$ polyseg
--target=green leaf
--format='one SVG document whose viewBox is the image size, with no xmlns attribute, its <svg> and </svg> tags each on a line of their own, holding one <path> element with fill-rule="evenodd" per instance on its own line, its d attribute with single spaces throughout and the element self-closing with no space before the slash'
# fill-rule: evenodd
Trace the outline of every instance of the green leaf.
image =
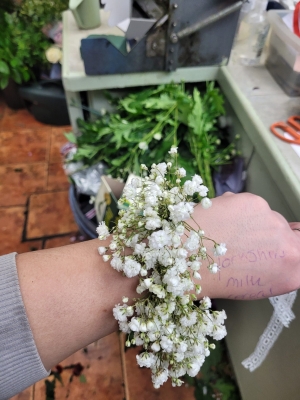
<svg viewBox="0 0 300 400">
<path fill-rule="evenodd" d="M 1 89 L 5 89 L 8 84 L 9 80 L 8 76 L 2 76 L 0 79 L 0 87 Z"/>
<path fill-rule="evenodd" d="M 115 166 L 120 166 L 130 157 L 130 153 L 128 152 L 126 152 L 128 153 L 123 156 L 119 158 L 116 158 L 111 161 L 111 164 Z"/>
<path fill-rule="evenodd" d="M 64 135 L 67 139 L 70 142 L 76 144 L 77 142 L 77 138 L 74 134 L 73 132 L 68 132 L 70 133 L 65 133 Z"/>
<path fill-rule="evenodd" d="M 10 72 L 8 64 L 5 61 L 1 60 L 0 61 L 0 73 L 7 75 L 9 75 Z"/>
<path fill-rule="evenodd" d="M 79 378 L 79 381 L 82 383 L 87 383 L 87 381 L 85 375 L 81 374 Z"/>
<path fill-rule="evenodd" d="M 203 392 L 203 388 L 201 387 L 196 387 L 194 392 L 194 396 L 196 400 L 205 400 L 205 398 Z"/>
<path fill-rule="evenodd" d="M 146 99 L 143 103 L 143 105 L 147 108 L 152 108 L 156 110 L 162 110 L 169 109 L 176 104 L 176 100 L 173 99 L 169 97 L 170 96 L 166 93 L 163 93 L 159 98 L 155 97 L 156 98 L 152 98 Z"/>
<path fill-rule="evenodd" d="M 55 400 L 55 392 L 56 380 L 50 381 L 48 379 L 45 381 L 46 391 L 46 400 Z"/>
<path fill-rule="evenodd" d="M 21 84 L 22 80 L 22 78 L 18 70 L 12 70 L 12 78 L 17 84 Z"/>
<path fill-rule="evenodd" d="M 200 93 L 197 88 L 195 88 L 193 93 L 194 105 L 192 111 L 188 117 L 188 126 L 192 128 L 194 134 L 198 135 L 202 135 L 203 131 L 203 106 L 201 98 Z"/>
<path fill-rule="evenodd" d="M 58 372 L 54 372 L 53 374 L 56 379 L 60 382 L 62 386 L 64 386 L 63 381 L 61 376 Z"/>
<path fill-rule="evenodd" d="M 236 390 L 235 386 L 231 383 L 227 381 L 220 379 L 218 380 L 217 380 L 214 386 L 222 395 L 222 400 L 232 400 L 232 396 Z"/>
</svg>

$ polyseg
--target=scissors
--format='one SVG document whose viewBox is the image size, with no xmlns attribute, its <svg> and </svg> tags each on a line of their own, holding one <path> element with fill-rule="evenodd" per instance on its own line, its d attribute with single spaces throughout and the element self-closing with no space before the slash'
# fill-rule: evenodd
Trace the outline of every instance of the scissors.
<svg viewBox="0 0 300 400">
<path fill-rule="evenodd" d="M 287 123 L 283 122 L 277 122 L 271 125 L 270 129 L 273 134 L 280 139 L 284 141 L 292 144 L 296 144 L 300 145 L 300 116 L 292 116 L 288 118 Z M 293 137 L 295 139 L 291 139 L 284 136 L 284 133 L 286 133 Z"/>
</svg>

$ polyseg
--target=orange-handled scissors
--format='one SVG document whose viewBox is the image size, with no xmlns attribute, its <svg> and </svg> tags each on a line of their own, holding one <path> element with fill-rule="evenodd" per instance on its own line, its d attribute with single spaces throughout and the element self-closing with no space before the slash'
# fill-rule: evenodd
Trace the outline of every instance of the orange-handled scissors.
<svg viewBox="0 0 300 400">
<path fill-rule="evenodd" d="M 287 121 L 287 123 L 283 122 L 277 122 L 271 125 L 270 129 L 273 134 L 280 139 L 284 141 L 292 144 L 296 144 L 300 145 L 300 116 L 291 116 Z M 295 139 L 291 139 L 284 136 L 284 133 L 287 133 Z"/>
</svg>

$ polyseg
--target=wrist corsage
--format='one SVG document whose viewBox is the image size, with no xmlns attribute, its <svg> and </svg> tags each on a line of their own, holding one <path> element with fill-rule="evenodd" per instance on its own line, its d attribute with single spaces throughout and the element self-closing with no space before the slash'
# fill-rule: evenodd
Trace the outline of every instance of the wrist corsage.
<svg viewBox="0 0 300 400">
<path fill-rule="evenodd" d="M 225 337 L 226 331 L 224 324 L 226 317 L 225 311 L 211 311 L 211 299 L 205 296 L 198 305 L 193 302 L 201 291 L 199 271 L 203 262 L 213 274 L 220 269 L 208 252 L 204 242 L 211 241 L 213 254 L 217 256 L 226 254 L 226 246 L 206 237 L 204 232 L 194 219 L 196 230 L 185 221 L 191 219 L 196 203 L 200 201 L 203 208 L 209 208 L 213 202 L 206 196 L 208 191 L 200 176 L 196 175 L 182 184 L 182 180 L 186 175 L 186 170 L 177 167 L 177 148 L 173 147 L 169 152 L 174 162 L 153 164 L 149 174 L 146 166 L 142 165 L 142 177 L 132 179 L 130 184 L 126 185 L 119 203 L 121 208 L 118 222 L 112 233 L 112 239 L 108 247 L 99 247 L 99 253 L 113 268 L 129 277 L 139 276 L 139 283 L 136 289 L 138 294 L 145 293 L 144 297 L 135 300 L 134 305 L 128 305 L 128 298 L 123 297 L 123 304 L 116 305 L 113 310 L 113 315 L 118 322 L 120 330 L 128 335 L 126 346 L 136 345 L 143 346 L 144 352 L 136 356 L 139 366 L 151 368 L 154 388 L 158 388 L 171 377 L 173 386 L 179 386 L 184 382 L 179 378 L 187 374 L 193 377 L 197 375 L 205 359 L 215 347 L 207 337 L 219 340 Z M 102 221 L 97 229 L 100 241 L 106 239 L 110 234 L 106 224 Z M 130 254 L 125 253 L 126 248 L 132 249 Z"/>
</svg>

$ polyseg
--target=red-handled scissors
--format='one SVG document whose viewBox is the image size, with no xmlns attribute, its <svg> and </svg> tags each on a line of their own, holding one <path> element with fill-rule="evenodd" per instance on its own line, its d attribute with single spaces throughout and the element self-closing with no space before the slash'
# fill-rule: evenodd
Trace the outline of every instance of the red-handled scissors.
<svg viewBox="0 0 300 400">
<path fill-rule="evenodd" d="M 292 144 L 296 144 L 300 145 L 300 116 L 291 116 L 287 121 L 287 123 L 283 122 L 277 122 L 271 125 L 270 129 L 273 134 L 280 139 L 284 141 Z M 286 133 L 293 137 L 295 139 L 291 139 L 284 136 L 284 133 Z"/>
</svg>

